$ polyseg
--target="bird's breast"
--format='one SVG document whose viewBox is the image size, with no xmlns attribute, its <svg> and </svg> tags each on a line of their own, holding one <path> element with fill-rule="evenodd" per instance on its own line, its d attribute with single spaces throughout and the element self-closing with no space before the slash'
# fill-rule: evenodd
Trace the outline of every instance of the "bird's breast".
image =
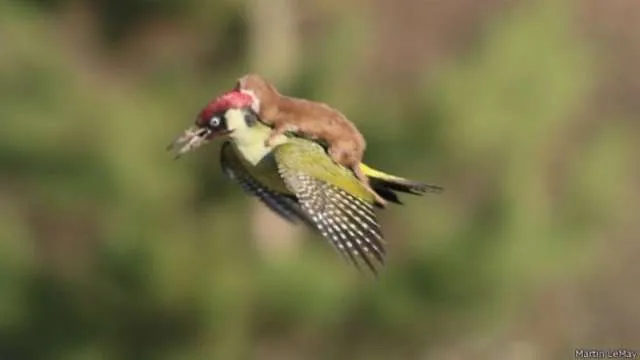
<svg viewBox="0 0 640 360">
<path fill-rule="evenodd" d="M 279 173 L 277 164 L 273 153 L 270 148 L 267 148 L 262 145 L 262 149 L 256 148 L 243 148 L 236 143 L 233 143 L 245 168 L 256 180 L 271 190 L 282 193 L 289 194 L 291 193 L 286 187 Z"/>
</svg>

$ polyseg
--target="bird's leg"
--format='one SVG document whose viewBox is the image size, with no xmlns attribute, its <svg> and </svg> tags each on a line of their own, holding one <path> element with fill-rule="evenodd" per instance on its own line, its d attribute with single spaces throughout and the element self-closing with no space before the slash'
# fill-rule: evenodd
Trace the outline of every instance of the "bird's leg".
<svg viewBox="0 0 640 360">
<path fill-rule="evenodd" d="M 369 179 L 364 173 L 361 168 L 359 163 L 352 167 L 352 169 L 357 178 L 369 192 L 373 195 L 376 202 L 383 208 L 387 206 L 387 201 L 383 198 L 372 188 L 370 184 Z"/>
</svg>

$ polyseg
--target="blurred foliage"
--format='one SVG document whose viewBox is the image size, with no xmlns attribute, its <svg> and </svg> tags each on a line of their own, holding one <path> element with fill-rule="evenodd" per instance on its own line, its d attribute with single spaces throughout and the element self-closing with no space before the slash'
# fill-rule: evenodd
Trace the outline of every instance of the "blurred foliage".
<svg viewBox="0 0 640 360">
<path fill-rule="evenodd" d="M 243 359 L 247 358 L 362 359 L 419 358 L 431 347 L 479 328 L 488 333 L 501 326 L 511 307 L 525 300 L 542 281 L 577 268 L 601 232 L 614 226 L 624 211 L 624 194 L 631 191 L 631 134 L 624 125 L 606 127 L 581 142 L 569 157 L 563 155 L 564 134 L 570 131 L 597 78 L 588 48 L 571 32 L 569 3 L 552 1 L 525 2 L 490 21 L 466 54 L 436 70 L 419 69 L 417 86 L 402 90 L 361 86 L 349 78 L 368 39 L 366 21 L 353 22 L 355 14 L 338 17 L 331 32 L 311 47 L 289 90 L 299 95 L 329 100 L 349 113 L 369 139 L 367 162 L 389 171 L 445 185 L 444 195 L 404 199 L 406 204 L 380 214 L 390 242 L 390 263 L 379 282 L 364 281 L 351 269 L 341 264 L 328 247 L 312 234 L 296 257 L 280 263 L 267 261 L 257 251 L 249 233 L 249 203 L 240 188 L 223 177 L 217 163 L 217 144 L 179 162 L 173 162 L 162 148 L 189 123 L 200 105 L 233 82 L 248 62 L 242 43 L 247 34 L 242 2 L 158 1 L 87 1 L 96 12 L 103 46 L 93 55 L 82 55 L 56 31 L 61 15 L 74 1 L 0 2 L 0 120 L 0 289 L 0 359 Z M 150 17 L 165 17 L 189 25 L 194 37 L 203 43 L 204 58 L 182 66 L 183 56 L 144 59 L 144 71 L 136 74 L 108 70 L 92 59 L 110 46 L 114 51 Z"/>
</svg>

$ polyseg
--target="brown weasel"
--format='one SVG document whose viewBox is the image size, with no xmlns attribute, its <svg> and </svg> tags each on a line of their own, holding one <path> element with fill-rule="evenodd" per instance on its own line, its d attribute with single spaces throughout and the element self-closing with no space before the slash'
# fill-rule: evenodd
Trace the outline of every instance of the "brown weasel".
<svg viewBox="0 0 640 360">
<path fill-rule="evenodd" d="M 358 179 L 375 198 L 379 205 L 385 206 L 387 202 L 370 187 L 369 180 L 360 167 L 366 146 L 365 139 L 352 122 L 337 110 L 323 103 L 281 95 L 273 85 L 257 74 L 248 74 L 239 78 L 236 83 L 235 89 L 250 94 L 254 99 L 254 108 L 264 123 L 273 127 L 273 131 L 265 143 L 269 145 L 278 136 L 290 131 L 315 139 L 320 139 L 328 142 L 328 153 L 335 162 L 352 170 Z"/>
</svg>

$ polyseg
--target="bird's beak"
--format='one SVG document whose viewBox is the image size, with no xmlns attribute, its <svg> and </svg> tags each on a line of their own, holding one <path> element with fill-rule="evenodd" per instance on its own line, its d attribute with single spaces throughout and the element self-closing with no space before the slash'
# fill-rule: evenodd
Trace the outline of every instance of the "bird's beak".
<svg viewBox="0 0 640 360">
<path fill-rule="evenodd" d="M 211 138 L 212 133 L 210 129 L 196 126 L 193 126 L 189 128 L 173 142 L 166 147 L 167 151 L 171 151 L 178 149 L 174 157 L 176 159 L 188 152 L 198 148 L 208 142 Z"/>
</svg>

